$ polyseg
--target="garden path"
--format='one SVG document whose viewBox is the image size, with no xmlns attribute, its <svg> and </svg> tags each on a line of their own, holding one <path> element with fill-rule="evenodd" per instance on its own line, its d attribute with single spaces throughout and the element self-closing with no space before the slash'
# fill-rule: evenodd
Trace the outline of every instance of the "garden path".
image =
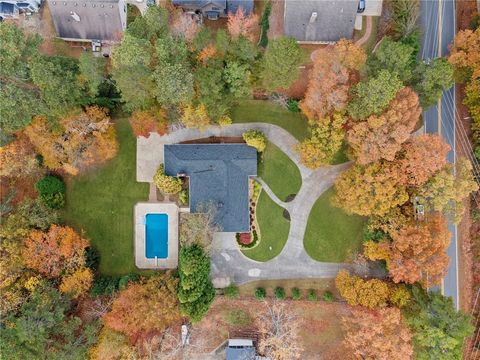
<svg viewBox="0 0 480 360">
<path fill-rule="evenodd" d="M 306 252 L 303 245 L 303 238 L 311 209 L 322 193 L 332 186 L 336 177 L 350 166 L 350 163 L 322 167 L 315 170 L 309 169 L 300 163 L 300 159 L 294 147 L 299 143 L 290 133 L 278 126 L 266 123 L 244 123 L 234 124 L 227 127 L 211 126 L 203 131 L 183 128 L 162 136 L 152 133 L 148 139 L 141 137 L 137 139 L 137 181 L 151 182 L 158 165 L 163 162 L 163 145 L 175 143 L 213 136 L 220 137 L 241 136 L 243 132 L 252 129 L 262 131 L 270 141 L 282 150 L 298 166 L 302 180 L 302 185 L 296 197 L 291 202 L 284 202 L 279 200 L 264 181 L 260 180 L 262 186 L 272 199 L 279 205 L 289 211 L 291 217 L 289 235 L 286 243 L 280 254 L 272 260 L 265 262 L 258 262 L 245 257 L 237 246 L 234 233 L 216 233 L 212 254 L 212 269 L 211 273 L 214 284 L 218 287 L 226 286 L 230 283 L 242 284 L 251 281 L 265 279 L 326 278 L 334 277 L 340 269 L 347 268 L 359 274 L 368 274 L 371 270 L 362 265 L 319 262 L 311 258 Z"/>
</svg>

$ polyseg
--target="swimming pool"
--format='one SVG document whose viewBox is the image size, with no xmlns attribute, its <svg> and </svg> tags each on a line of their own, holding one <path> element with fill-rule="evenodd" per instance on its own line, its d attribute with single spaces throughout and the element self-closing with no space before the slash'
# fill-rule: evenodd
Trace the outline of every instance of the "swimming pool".
<svg viewBox="0 0 480 360">
<path fill-rule="evenodd" d="M 145 233 L 146 231 L 145 242 L 146 258 L 153 259 L 155 258 L 164 259 L 168 257 L 168 214 L 145 214 Z"/>
</svg>

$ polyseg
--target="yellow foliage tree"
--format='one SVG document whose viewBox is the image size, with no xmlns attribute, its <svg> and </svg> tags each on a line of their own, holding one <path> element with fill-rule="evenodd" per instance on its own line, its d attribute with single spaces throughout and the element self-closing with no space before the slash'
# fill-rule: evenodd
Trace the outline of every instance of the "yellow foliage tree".
<svg viewBox="0 0 480 360">
<path fill-rule="evenodd" d="M 253 129 L 246 132 L 242 135 L 243 138 L 247 144 L 248 145 L 253 147 L 257 149 L 258 152 L 262 152 L 266 149 L 267 141 L 266 137 L 263 132 L 255 130 L 253 130 Z"/>
<path fill-rule="evenodd" d="M 93 275 L 92 271 L 88 268 L 83 268 L 76 270 L 73 274 L 63 277 L 62 281 L 59 288 L 62 293 L 66 293 L 70 295 L 74 298 L 76 298 L 86 293 L 90 288 L 92 284 L 93 280 Z"/>
<path fill-rule="evenodd" d="M 171 176 L 165 175 L 164 170 L 164 166 L 162 163 L 154 176 L 153 180 L 158 189 L 164 193 L 174 195 L 181 191 L 182 187 L 182 181 L 180 178 Z"/>
<path fill-rule="evenodd" d="M 204 104 L 200 104 L 199 106 L 195 107 L 191 104 L 189 104 L 183 109 L 183 113 L 181 118 L 181 122 L 188 128 L 197 128 L 203 130 L 209 126 L 211 122 L 206 108 Z"/>
</svg>

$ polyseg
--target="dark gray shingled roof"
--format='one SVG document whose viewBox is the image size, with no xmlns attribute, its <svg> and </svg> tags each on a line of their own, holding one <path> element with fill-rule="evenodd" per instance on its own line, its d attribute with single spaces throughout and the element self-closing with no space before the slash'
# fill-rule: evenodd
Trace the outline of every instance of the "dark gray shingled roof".
<svg viewBox="0 0 480 360">
<path fill-rule="evenodd" d="M 126 24 L 126 17 L 122 18 L 121 14 L 125 14 L 124 7 L 124 3 L 117 0 L 48 0 L 48 4 L 54 23 L 57 34 L 61 38 L 68 39 L 91 40 L 116 40 L 120 39 Z M 75 14 L 79 17 L 80 21 L 75 20 Z"/>
<path fill-rule="evenodd" d="M 164 156 L 165 174 L 172 176 L 183 173 L 189 176 L 190 186 L 190 208 L 192 212 L 196 211 L 198 205 L 212 202 L 217 207 L 216 222 L 221 226 L 223 231 L 230 232 L 244 232 L 249 231 L 249 208 L 248 177 L 257 175 L 257 153 L 254 148 L 243 144 L 177 144 L 164 146 Z"/>
<path fill-rule="evenodd" d="M 311 1 L 301 0 L 285 0 L 284 29 L 285 35 L 293 37 L 299 41 L 320 42 L 335 42 L 343 38 L 351 39 L 353 35 L 355 19 L 357 14 L 358 0 L 338 0 L 334 1 L 328 0 L 316 0 Z M 313 12 L 317 12 L 317 18 L 311 24 L 310 21 Z"/>
</svg>

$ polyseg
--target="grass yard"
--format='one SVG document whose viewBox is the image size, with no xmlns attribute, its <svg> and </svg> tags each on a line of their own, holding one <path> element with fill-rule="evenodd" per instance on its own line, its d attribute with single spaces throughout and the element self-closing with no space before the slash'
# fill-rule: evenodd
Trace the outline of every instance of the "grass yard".
<svg viewBox="0 0 480 360">
<path fill-rule="evenodd" d="M 246 249 L 242 250 L 243 254 L 252 259 L 258 261 L 267 261 L 272 259 L 280 253 L 286 243 L 288 236 L 290 224 L 283 216 L 284 209 L 272 201 L 265 191 L 262 191 L 256 208 L 256 216 L 261 235 L 261 241 L 257 246 L 251 249 Z"/>
<path fill-rule="evenodd" d="M 362 239 L 362 233 L 365 219 L 361 217 L 353 215 L 348 215 L 341 209 L 334 207 L 330 204 L 330 200 L 334 193 L 333 187 L 322 194 L 313 207 L 309 217 L 304 239 L 304 246 L 307 253 L 314 259 L 318 261 L 331 262 L 342 262 L 351 260 L 356 253 L 361 249 Z"/>
<path fill-rule="evenodd" d="M 282 127 L 295 137 L 297 140 L 301 141 L 309 135 L 307 120 L 301 113 L 297 113 L 291 112 L 279 105 L 269 101 L 261 100 L 244 100 L 232 109 L 231 116 L 234 123 L 263 122 L 273 124 Z"/>
<path fill-rule="evenodd" d="M 302 183 L 300 172 L 298 168 L 292 160 L 279 148 L 272 143 L 268 142 L 265 150 L 262 156 L 262 160 L 258 168 L 258 175 L 264 180 L 279 199 L 285 201 L 288 195 L 298 193 Z"/>
<path fill-rule="evenodd" d="M 101 255 L 100 272 L 105 275 L 119 275 L 138 271 L 134 265 L 133 242 L 133 207 L 136 202 L 148 199 L 148 185 L 136 183 L 136 142 L 133 136 L 127 119 L 123 118 L 116 120 L 118 138 L 120 146 L 116 158 L 106 164 L 84 175 L 71 178 L 67 181 L 67 204 L 63 215 L 66 223 L 80 230 L 84 230 L 86 236 Z"/>
</svg>

